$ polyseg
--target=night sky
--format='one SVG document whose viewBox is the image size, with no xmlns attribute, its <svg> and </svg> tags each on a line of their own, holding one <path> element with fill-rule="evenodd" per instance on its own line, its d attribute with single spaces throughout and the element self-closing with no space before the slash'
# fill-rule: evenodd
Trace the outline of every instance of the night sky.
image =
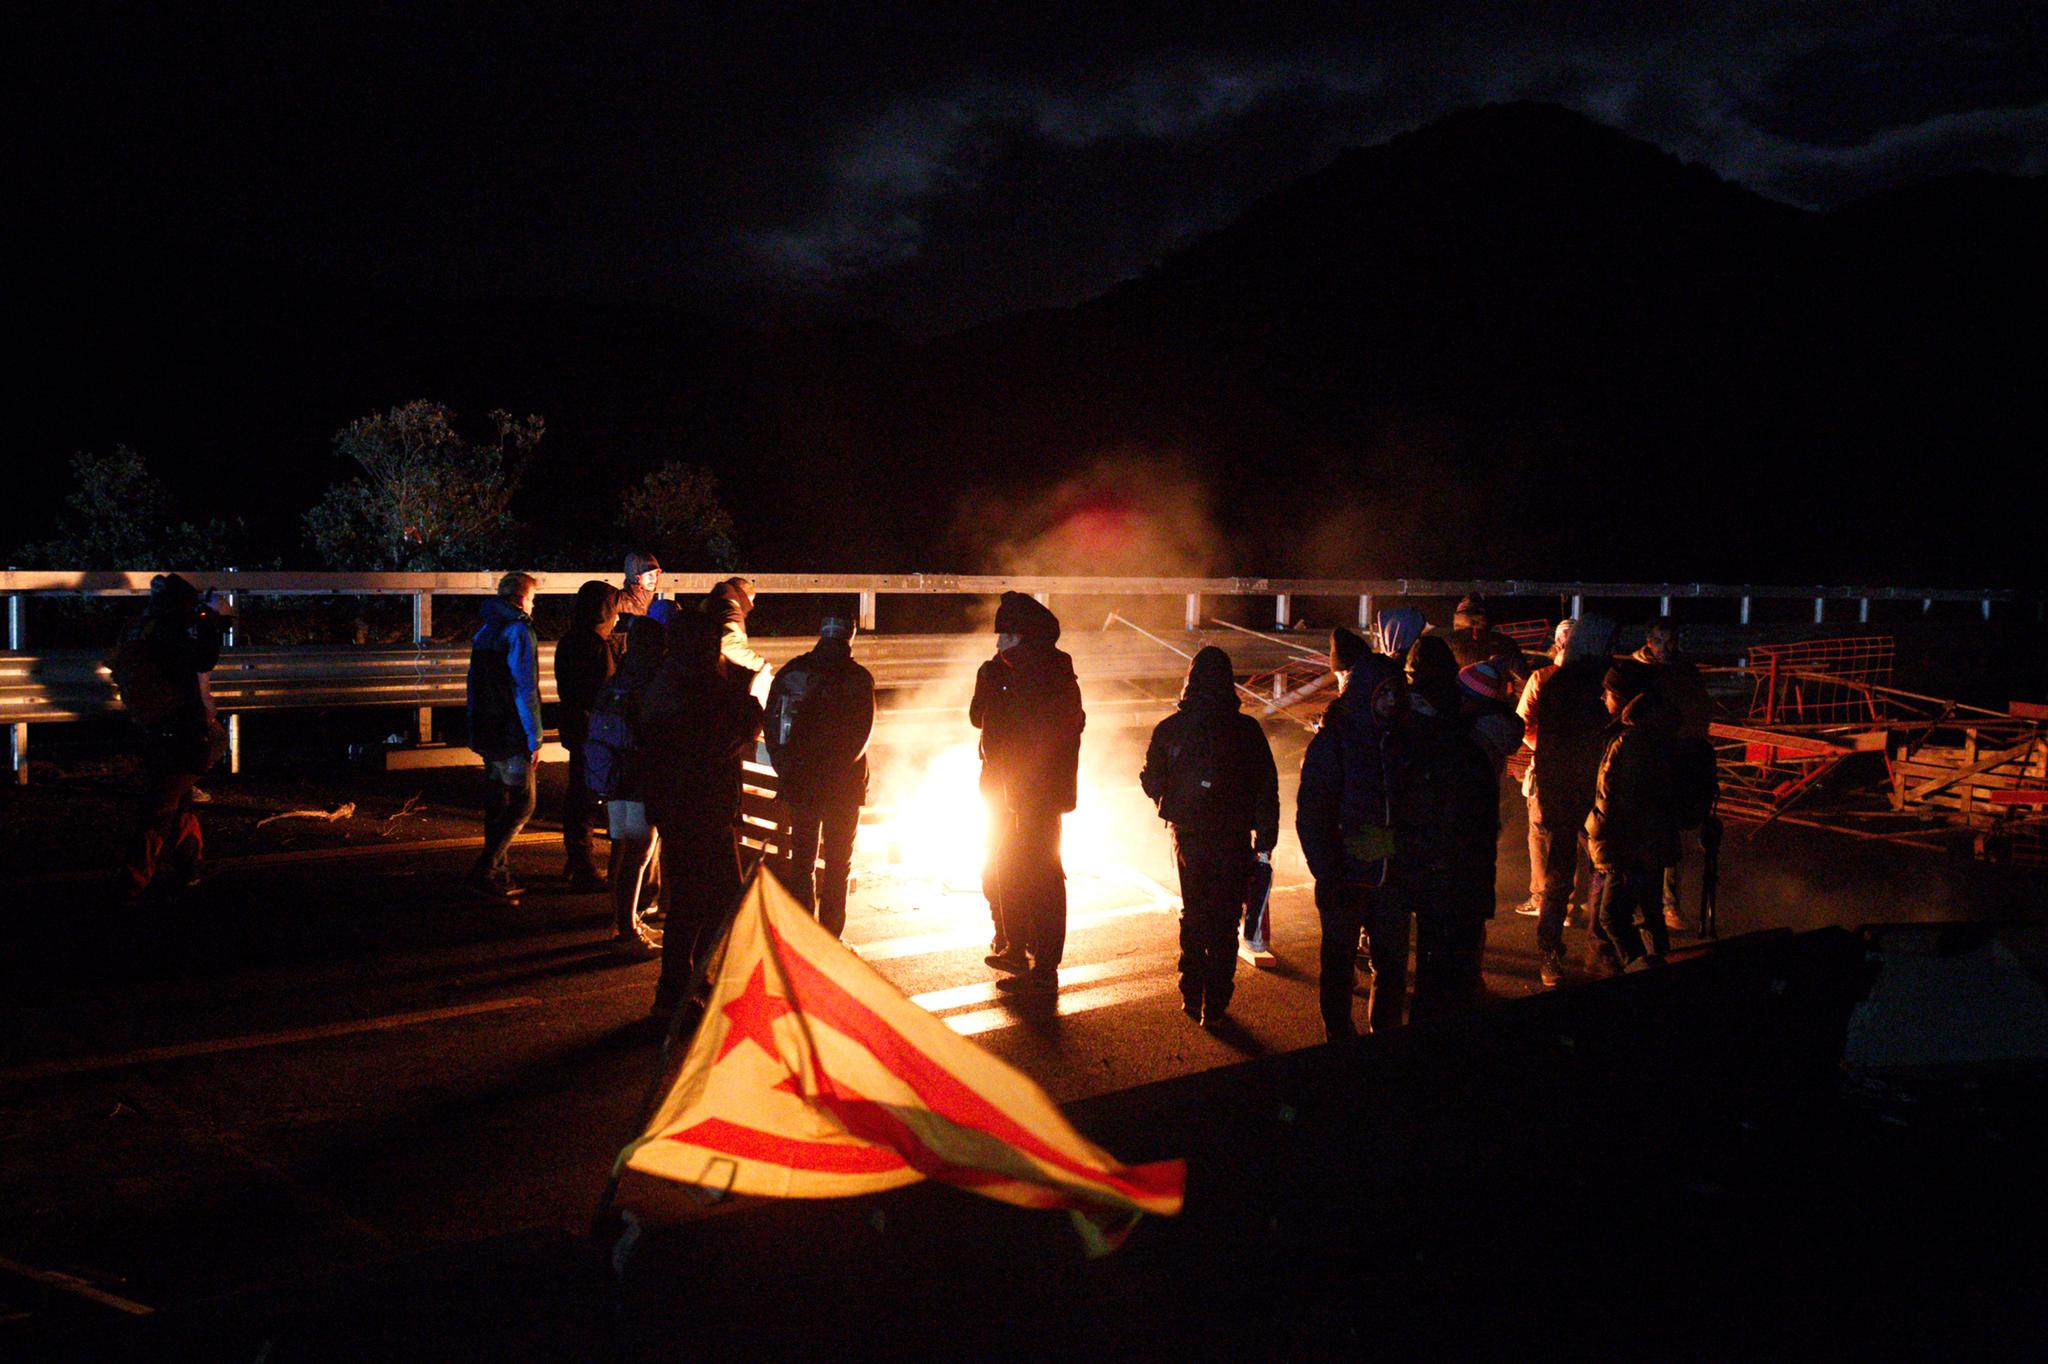
<svg viewBox="0 0 2048 1364">
<path fill-rule="evenodd" d="M 1578 3 L 1538 26 L 1523 5 L 1159 5 L 1096 7 L 905 5 L 553 7 L 293 4 L 43 6 L 16 40 L 27 96 L 28 226 L 61 242 L 81 230 L 285 264 L 395 290 L 709 298 L 762 322 L 875 317 L 912 336 L 1089 297 L 1351 145 L 1373 143 L 1459 107 L 1522 96 L 1562 102 L 1789 203 L 1828 208 L 1875 190 L 1965 168 L 2039 175 L 2048 164 L 2048 6 L 1961 0 L 1870 5 Z"/>
</svg>

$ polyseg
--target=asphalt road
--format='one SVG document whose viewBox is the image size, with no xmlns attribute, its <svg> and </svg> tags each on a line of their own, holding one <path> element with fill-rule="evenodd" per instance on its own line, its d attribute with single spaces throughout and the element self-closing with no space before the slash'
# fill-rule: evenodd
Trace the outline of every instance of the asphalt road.
<svg viewBox="0 0 2048 1364">
<path fill-rule="evenodd" d="M 0 939 L 0 1326 L 48 1311 L 53 1294 L 84 1312 L 140 1311 L 306 1278 L 420 1249 L 541 1224 L 582 1227 L 635 1120 L 657 1053 L 642 1027 L 657 969 L 612 951 L 605 898 L 562 892 L 559 847 L 542 831 L 515 851 L 529 894 L 518 906 L 485 905 L 453 892 L 467 848 L 389 849 L 366 855 L 291 854 L 231 861 L 189 907 L 140 923 L 108 912 L 90 881 L 56 880 L 19 888 Z M 1318 1042 L 1315 914 L 1297 864 L 1282 863 L 1274 906 L 1276 969 L 1242 969 L 1230 1027 L 1208 1033 L 1180 1014 L 1174 980 L 1175 917 L 1161 836 L 1133 848 L 1131 865 L 1074 875 L 1063 987 L 1053 1008 L 1022 1006 L 998 996 L 985 965 L 986 909 L 975 891 L 907 877 L 874 850 L 863 860 L 845 937 L 908 995 L 1067 1101 Z M 1970 917 L 1983 911 L 1970 873 L 1915 854 L 1776 835 L 1767 845 L 1729 849 L 1722 931 L 1887 919 Z M 1487 948 L 1487 987 L 1494 1006 L 1536 992 L 1533 923 L 1507 912 L 1525 878 L 1518 824 L 1503 831 L 1501 904 Z"/>
</svg>

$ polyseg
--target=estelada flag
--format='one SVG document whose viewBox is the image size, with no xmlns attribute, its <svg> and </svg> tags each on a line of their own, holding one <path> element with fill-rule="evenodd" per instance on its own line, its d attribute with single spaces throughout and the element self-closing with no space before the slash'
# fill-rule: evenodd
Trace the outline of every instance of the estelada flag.
<svg viewBox="0 0 2048 1364">
<path fill-rule="evenodd" d="M 1037 1085 L 921 1009 L 817 924 L 765 867 L 757 870 L 731 923 L 703 1017 L 672 1086 L 642 1134 L 620 1154 L 620 1168 L 726 1192 L 776 1197 L 821 1198 L 867 1194 L 930 1178 L 1024 1207 L 1072 1209 L 1097 1225 L 1143 1212 L 1175 1214 L 1182 1206 L 1186 1164 L 1177 1160 L 1126 1167 L 1081 1136 Z"/>
</svg>

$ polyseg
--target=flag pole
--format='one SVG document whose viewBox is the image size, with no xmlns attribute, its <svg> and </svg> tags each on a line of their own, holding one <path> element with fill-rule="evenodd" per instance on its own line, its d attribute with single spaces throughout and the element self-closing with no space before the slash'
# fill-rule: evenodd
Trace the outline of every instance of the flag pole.
<svg viewBox="0 0 2048 1364">
<path fill-rule="evenodd" d="M 722 961 L 727 939 L 739 908 L 752 887 L 753 880 L 764 872 L 765 853 L 722 916 L 714 941 L 716 949 L 707 952 L 693 975 L 691 988 L 671 1016 L 659 1053 L 658 1061 L 643 1098 L 634 1134 L 643 1132 L 661 1095 L 670 1067 L 670 1059 L 686 1017 L 690 1018 L 692 1035 L 703 1014 L 714 965 Z M 616 1158 L 591 1219 L 591 1236 L 600 1238 L 622 1177 L 624 1163 Z"/>
</svg>

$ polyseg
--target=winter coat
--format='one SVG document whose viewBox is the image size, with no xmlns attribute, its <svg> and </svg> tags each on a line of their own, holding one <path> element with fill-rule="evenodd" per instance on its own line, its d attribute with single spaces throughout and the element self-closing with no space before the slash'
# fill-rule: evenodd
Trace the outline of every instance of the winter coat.
<svg viewBox="0 0 2048 1364">
<path fill-rule="evenodd" d="M 1609 717 L 1602 696 L 1602 682 L 1610 665 L 1614 625 L 1604 617 L 1588 613 L 1576 625 L 1562 663 L 1537 670 L 1525 689 L 1519 711 L 1526 728 L 1523 742 L 1534 755 L 1525 789 L 1536 806 L 1531 815 L 1540 819 L 1544 804 L 1566 813 L 1590 806 Z"/>
<path fill-rule="evenodd" d="M 1441 896 L 1425 896 L 1416 903 L 1417 912 L 1475 912 L 1492 916 L 1492 897 L 1462 893 L 1478 887 L 1492 890 L 1498 837 L 1499 786 L 1489 758 L 1470 735 L 1462 718 L 1455 715 L 1411 715 L 1403 727 L 1402 761 L 1393 790 L 1395 840 L 1402 884 L 1448 892 Z"/>
<path fill-rule="evenodd" d="M 1595 799 L 1585 825 L 1591 859 L 1598 870 L 1676 866 L 1680 850 L 1674 803 L 1677 716 L 1653 690 L 1635 698 L 1609 725 L 1598 769 Z"/>
<path fill-rule="evenodd" d="M 1258 721 L 1242 712 L 1229 659 L 1223 650 L 1210 646 L 1199 651 L 1190 667 L 1176 711 L 1153 729 L 1139 783 L 1166 822 L 1183 831 L 1241 836 L 1249 830 L 1257 852 L 1271 851 L 1277 843 L 1279 810 L 1276 768 L 1268 739 Z M 1212 787 L 1197 793 L 1193 788 L 1204 778 L 1187 779 L 1197 770 L 1208 772 Z"/>
<path fill-rule="evenodd" d="M 852 659 L 849 641 L 828 637 L 786 665 L 772 680 L 766 711 L 768 753 L 778 775 L 781 797 L 793 807 L 810 810 L 865 802 L 869 772 L 866 752 L 875 719 L 874 681 L 871 672 Z"/>
<path fill-rule="evenodd" d="M 127 628 L 109 663 L 130 719 L 143 736 L 144 746 L 151 760 L 172 771 L 203 774 L 213 766 L 225 748 L 225 734 L 215 717 L 202 677 L 217 666 L 228 621 L 189 598 L 153 602 L 150 610 Z"/>
<path fill-rule="evenodd" d="M 494 596 L 484 602 L 481 613 L 483 624 L 473 637 L 467 683 L 469 746 L 487 762 L 532 755 L 542 744 L 542 720 L 536 644 L 530 617 L 511 602 Z"/>
<path fill-rule="evenodd" d="M 590 710 L 603 686 L 615 671 L 625 638 L 615 628 L 619 619 L 619 593 L 606 583 L 586 582 L 577 595 L 571 626 L 558 645 L 553 663 L 559 701 L 558 730 L 565 745 L 581 745 L 586 734 Z"/>
<path fill-rule="evenodd" d="M 1042 635 L 1003 651 L 979 667 L 969 711 L 970 722 L 980 730 L 981 790 L 1014 812 L 1062 813 L 1076 808 L 1078 757 L 1085 716 L 1071 657 Z"/>
<path fill-rule="evenodd" d="M 1392 660 L 1377 653 L 1360 660 L 1345 691 L 1329 706 L 1303 757 L 1297 803 L 1297 834 L 1311 873 L 1318 884 L 1383 885 L 1387 883 L 1395 822 L 1393 791 L 1402 762 L 1402 740 L 1395 726 L 1373 714 L 1373 697 L 1387 688 L 1401 689 L 1403 682 Z"/>
<path fill-rule="evenodd" d="M 1461 702 L 1461 713 L 1472 739 L 1485 752 L 1497 782 L 1504 772 L 1508 758 L 1523 744 L 1525 723 L 1503 702 L 1487 700 L 1466 695 Z"/>
<path fill-rule="evenodd" d="M 740 816 L 742 764 L 755 750 L 762 727 L 762 706 L 729 680 L 722 660 L 715 653 L 717 637 L 701 628 L 671 639 L 669 651 L 642 701 L 635 737 L 638 781 L 655 824 L 731 823 Z"/>
<path fill-rule="evenodd" d="M 627 579 L 619 591 L 618 614 L 622 616 L 643 617 L 647 615 L 655 597 L 654 591 L 640 584 L 636 575 Z"/>
<path fill-rule="evenodd" d="M 721 583 L 708 592 L 700 607 L 718 627 L 720 652 L 732 668 L 750 677 L 768 667 L 767 661 L 751 647 L 745 623 L 753 605 L 743 591 L 727 583 Z"/>
<path fill-rule="evenodd" d="M 644 617 L 630 618 L 631 628 L 615 631 L 615 637 L 624 635 L 627 647 L 617 669 L 601 691 L 597 706 L 615 708 L 634 736 L 633 745 L 628 751 L 611 799 L 626 801 L 645 801 L 645 767 L 649 759 L 647 747 L 638 740 L 646 696 L 666 657 L 667 632 L 661 622 Z"/>
</svg>

